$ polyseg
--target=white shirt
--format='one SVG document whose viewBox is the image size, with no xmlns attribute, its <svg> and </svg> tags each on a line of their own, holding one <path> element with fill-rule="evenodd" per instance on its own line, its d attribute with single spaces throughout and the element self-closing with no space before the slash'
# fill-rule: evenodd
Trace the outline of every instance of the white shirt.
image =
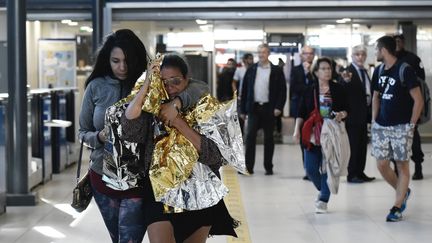
<svg viewBox="0 0 432 243">
<path fill-rule="evenodd" d="M 240 66 L 242 67 L 237 67 L 234 74 L 233 79 L 239 82 L 239 86 L 238 90 L 237 95 L 240 96 L 242 91 L 243 79 L 246 72 L 246 67 L 244 66 Z"/>
<path fill-rule="evenodd" d="M 255 82 L 254 87 L 254 98 L 255 102 L 263 103 L 267 103 L 269 100 L 269 80 L 270 78 L 271 66 L 269 62 L 267 65 L 263 66 L 259 64 L 258 65 L 257 69 Z"/>
</svg>

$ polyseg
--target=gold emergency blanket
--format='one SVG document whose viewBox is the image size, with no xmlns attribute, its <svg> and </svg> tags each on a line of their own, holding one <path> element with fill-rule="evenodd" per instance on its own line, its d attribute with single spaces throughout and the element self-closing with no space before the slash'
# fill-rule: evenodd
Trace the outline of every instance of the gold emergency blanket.
<svg viewBox="0 0 432 243">
<path fill-rule="evenodd" d="M 229 191 L 207 165 L 198 162 L 199 154 L 191 142 L 187 139 L 175 128 L 164 127 L 169 134 L 156 142 L 149 174 L 156 201 L 160 201 L 167 205 L 180 210 L 197 210 L 215 206 Z M 187 123 L 200 133 L 215 141 L 225 160 L 223 164 L 231 164 L 240 171 L 245 172 L 243 145 L 240 128 L 238 122 L 236 107 L 236 102 L 220 103 L 212 96 L 206 95 L 199 100 L 195 108 L 183 114 Z M 159 70 L 150 75 L 151 81 L 149 91 L 144 101 L 143 110 L 157 116 L 160 110 L 160 104 L 168 99 Z"/>
</svg>

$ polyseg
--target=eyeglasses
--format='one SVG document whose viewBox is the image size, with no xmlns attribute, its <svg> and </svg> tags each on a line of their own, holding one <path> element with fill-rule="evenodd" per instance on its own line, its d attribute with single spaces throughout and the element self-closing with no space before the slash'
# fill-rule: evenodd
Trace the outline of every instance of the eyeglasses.
<svg viewBox="0 0 432 243">
<path fill-rule="evenodd" d="M 177 85 L 181 84 L 181 83 L 183 79 L 179 77 L 174 77 L 167 79 L 163 80 L 164 85 Z"/>
</svg>

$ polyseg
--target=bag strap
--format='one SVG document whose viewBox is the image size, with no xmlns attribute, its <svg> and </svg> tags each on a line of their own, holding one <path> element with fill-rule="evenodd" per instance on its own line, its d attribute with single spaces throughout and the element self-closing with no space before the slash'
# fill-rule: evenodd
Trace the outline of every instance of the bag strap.
<svg viewBox="0 0 432 243">
<path fill-rule="evenodd" d="M 76 179 L 77 185 L 80 179 L 80 173 L 82 161 L 83 146 L 84 142 L 82 139 L 80 147 L 79 158 L 77 168 L 77 177 Z"/>
<path fill-rule="evenodd" d="M 316 88 L 314 88 L 314 103 L 315 109 L 318 109 L 317 94 Z M 318 94 L 319 96 L 319 91 Z"/>
<path fill-rule="evenodd" d="M 399 72 L 399 78 L 401 82 L 401 83 L 403 86 L 405 81 L 404 78 L 404 73 L 407 66 L 408 66 L 410 65 L 405 62 L 403 62 L 400 67 Z"/>
</svg>

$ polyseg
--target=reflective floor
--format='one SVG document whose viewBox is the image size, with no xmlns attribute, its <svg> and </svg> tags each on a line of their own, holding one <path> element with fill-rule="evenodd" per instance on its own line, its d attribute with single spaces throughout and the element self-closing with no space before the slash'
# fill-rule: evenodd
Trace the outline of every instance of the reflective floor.
<svg viewBox="0 0 432 243">
<path fill-rule="evenodd" d="M 361 184 L 349 184 L 343 177 L 338 195 L 333 195 L 330 200 L 328 214 L 314 214 L 314 203 L 317 193 L 311 183 L 301 179 L 304 174 L 301 163 L 298 145 L 276 145 L 274 159 L 274 176 L 265 176 L 262 164 L 262 145 L 257 148 L 257 162 L 254 176 L 245 176 L 237 175 L 241 193 L 241 199 L 246 217 L 246 230 L 252 242 L 259 243 L 279 242 L 310 243 L 331 243 L 402 242 L 406 243 L 429 242 L 432 237 L 432 160 L 432 144 L 424 144 L 423 149 L 426 155 L 424 165 L 425 180 L 411 182 L 412 193 L 402 222 L 394 223 L 385 223 L 385 218 L 393 202 L 394 192 L 381 178 L 376 168 L 373 158 L 369 156 L 366 173 L 377 178 L 374 182 Z M 38 188 L 37 193 L 41 199 L 37 207 L 7 207 L 7 213 L 0 216 L 0 243 L 36 243 L 70 243 L 111 242 L 94 201 L 84 213 L 76 214 L 69 205 L 74 179 L 74 168 L 71 168 L 61 174 L 53 176 L 53 180 Z M 230 242 L 250 242 L 244 238 L 234 240 L 221 236 L 208 239 L 209 243 Z M 147 237 L 143 242 L 148 242 Z"/>
</svg>

